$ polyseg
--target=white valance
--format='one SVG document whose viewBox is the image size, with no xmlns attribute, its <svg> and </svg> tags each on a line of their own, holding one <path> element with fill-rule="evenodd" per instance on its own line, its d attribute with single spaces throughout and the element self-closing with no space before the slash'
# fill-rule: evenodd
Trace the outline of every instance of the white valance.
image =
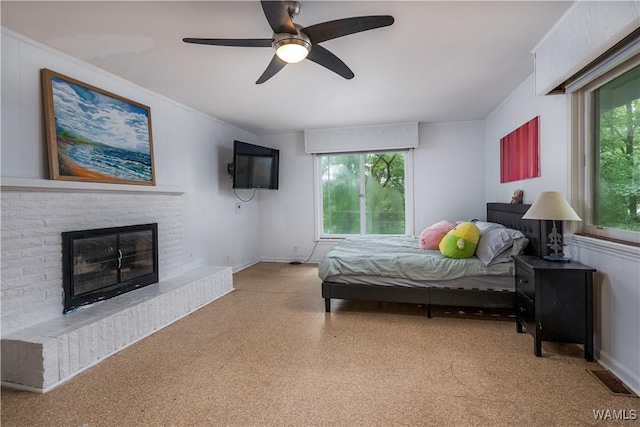
<svg viewBox="0 0 640 427">
<path fill-rule="evenodd" d="M 579 1 L 570 9 L 556 25 L 533 50 L 535 57 L 535 83 L 537 95 L 544 95 L 549 93 L 581 70 L 636 29 L 640 15 L 640 2 L 634 1 Z"/>
<path fill-rule="evenodd" d="M 376 151 L 418 148 L 418 123 L 409 123 L 390 125 L 309 130 L 305 130 L 305 152 L 311 154 L 347 152 Z"/>
</svg>

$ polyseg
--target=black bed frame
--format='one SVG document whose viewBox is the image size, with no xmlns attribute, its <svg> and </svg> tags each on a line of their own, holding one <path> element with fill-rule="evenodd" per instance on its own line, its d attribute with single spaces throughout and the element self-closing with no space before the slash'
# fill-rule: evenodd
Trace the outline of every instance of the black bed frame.
<svg viewBox="0 0 640 427">
<path fill-rule="evenodd" d="M 515 311 L 515 292 L 456 288 L 417 288 L 354 284 L 349 284 L 324 281 L 322 285 L 322 295 L 325 300 L 325 312 L 331 312 L 331 299 L 339 299 L 422 304 L 427 307 L 427 316 L 431 317 L 431 305 L 444 306 L 469 307 Z M 503 224 L 507 227 L 522 231 L 530 241 L 524 253 L 538 256 L 547 254 L 546 242 L 552 226 L 551 221 L 523 220 L 522 217 L 531 205 L 520 204 L 487 203 L 487 221 Z"/>
</svg>

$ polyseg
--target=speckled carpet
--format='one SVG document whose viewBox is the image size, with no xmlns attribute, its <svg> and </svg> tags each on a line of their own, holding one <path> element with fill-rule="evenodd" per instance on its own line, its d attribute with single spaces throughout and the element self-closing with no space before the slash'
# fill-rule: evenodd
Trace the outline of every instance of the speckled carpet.
<svg viewBox="0 0 640 427">
<path fill-rule="evenodd" d="M 316 266 L 260 263 L 234 275 L 235 291 L 107 359 L 46 394 L 2 390 L 2 426 L 361 426 L 423 425 L 444 426 L 528 426 L 607 425 L 609 421 L 595 420 L 594 410 L 633 410 L 640 414 L 640 399 L 614 396 L 598 385 L 587 370 L 600 368 L 597 363 L 584 361 L 582 351 L 576 346 L 543 344 L 543 357 L 534 357 L 532 337 L 516 333 L 513 319 L 491 322 L 475 316 L 450 316 L 435 310 L 433 319 L 426 318 L 423 308 L 410 305 L 334 301 L 332 313 L 325 313 Z"/>
</svg>

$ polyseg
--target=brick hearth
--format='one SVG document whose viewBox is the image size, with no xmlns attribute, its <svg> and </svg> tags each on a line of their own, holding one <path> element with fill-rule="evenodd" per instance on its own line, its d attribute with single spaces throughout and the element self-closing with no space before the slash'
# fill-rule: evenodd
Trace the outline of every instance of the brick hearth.
<svg viewBox="0 0 640 427">
<path fill-rule="evenodd" d="M 2 385 L 44 393 L 102 360 L 233 290 L 231 267 L 201 267 L 173 278 L 69 313 L 62 318 L 35 324 L 10 334 L 2 338 Z"/>
</svg>

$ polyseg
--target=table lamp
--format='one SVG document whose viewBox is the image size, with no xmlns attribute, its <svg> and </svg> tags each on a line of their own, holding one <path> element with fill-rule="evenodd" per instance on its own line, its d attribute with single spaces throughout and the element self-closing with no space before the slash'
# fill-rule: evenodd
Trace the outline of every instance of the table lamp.
<svg viewBox="0 0 640 427">
<path fill-rule="evenodd" d="M 556 220 L 561 221 L 581 221 L 581 219 L 576 213 L 560 192 L 543 192 L 524 214 L 523 219 L 542 220 L 552 220 L 553 224 L 552 231 L 549 235 L 549 242 L 546 246 L 550 247 L 555 252 L 551 255 L 543 256 L 544 259 L 557 262 L 570 262 L 571 260 L 563 255 L 562 247 L 564 246 L 562 242 L 562 235 L 557 231 Z"/>
</svg>

